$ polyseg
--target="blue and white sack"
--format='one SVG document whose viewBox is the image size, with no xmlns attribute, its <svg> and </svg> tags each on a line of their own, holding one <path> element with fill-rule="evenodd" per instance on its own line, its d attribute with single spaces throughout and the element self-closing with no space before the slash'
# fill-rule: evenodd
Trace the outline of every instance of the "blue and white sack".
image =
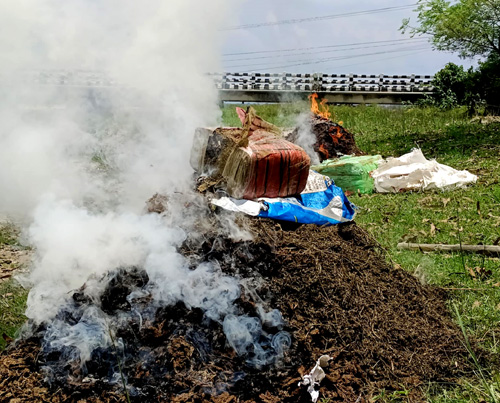
<svg viewBox="0 0 500 403">
<path fill-rule="evenodd" d="M 310 171 L 306 187 L 298 197 L 278 198 L 260 198 L 256 201 L 246 200 L 238 200 L 227 197 L 211 201 L 212 203 L 228 210 L 244 212 L 250 215 L 306 224 L 331 225 L 352 221 L 355 216 L 355 207 L 347 198 L 341 188 L 337 187 L 331 179 L 314 171 Z"/>
</svg>

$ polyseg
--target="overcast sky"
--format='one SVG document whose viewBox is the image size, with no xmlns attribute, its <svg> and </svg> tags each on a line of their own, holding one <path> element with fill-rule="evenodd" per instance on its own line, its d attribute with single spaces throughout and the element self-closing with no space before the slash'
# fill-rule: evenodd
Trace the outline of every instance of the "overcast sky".
<svg viewBox="0 0 500 403">
<path fill-rule="evenodd" d="M 468 67 L 474 64 L 472 61 L 460 59 L 453 53 L 433 51 L 427 39 L 420 38 L 412 40 L 409 34 L 403 35 L 399 30 L 403 19 L 410 17 L 412 22 L 416 22 L 415 4 L 415 0 L 379 0 L 375 1 L 363 0 L 354 1 L 350 0 L 254 0 L 241 2 L 237 10 L 237 18 L 227 22 L 227 29 L 251 24 L 270 23 L 316 17 L 335 16 L 338 17 L 276 25 L 223 30 L 222 65 L 225 71 L 234 72 L 252 71 L 257 72 L 304 72 L 378 74 L 434 74 L 451 61 Z M 362 13 L 368 11 L 394 7 L 398 8 L 382 12 Z M 338 15 L 359 13 L 358 15 L 342 16 Z"/>
</svg>

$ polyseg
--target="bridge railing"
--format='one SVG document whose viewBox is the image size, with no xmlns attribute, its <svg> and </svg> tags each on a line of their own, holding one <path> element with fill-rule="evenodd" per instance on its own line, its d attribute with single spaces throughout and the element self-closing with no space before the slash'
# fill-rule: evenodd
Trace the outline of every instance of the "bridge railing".
<svg viewBox="0 0 500 403">
<path fill-rule="evenodd" d="M 290 73 L 252 73 L 226 72 L 224 73 L 209 73 L 217 89 L 222 90 L 262 91 L 271 92 L 275 91 L 306 92 L 364 92 L 431 93 L 434 89 L 432 85 L 433 75 L 387 75 L 381 74 L 377 75 L 300 73 L 296 74 Z M 79 70 L 73 71 L 40 70 L 41 71 L 24 72 L 31 82 L 41 85 L 56 85 L 94 87 L 117 87 L 121 85 L 103 72 Z"/>
<path fill-rule="evenodd" d="M 282 73 L 228 73 L 212 73 L 216 87 L 220 90 L 290 91 L 325 92 L 359 91 L 414 92 L 433 92 L 432 82 L 433 76 L 427 75 L 383 75 L 333 74 L 306 73 L 302 74 Z"/>
</svg>

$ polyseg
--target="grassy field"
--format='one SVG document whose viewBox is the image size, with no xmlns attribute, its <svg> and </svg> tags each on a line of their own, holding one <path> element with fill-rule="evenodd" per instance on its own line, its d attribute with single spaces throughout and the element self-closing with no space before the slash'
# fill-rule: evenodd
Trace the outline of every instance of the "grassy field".
<svg viewBox="0 0 500 403">
<path fill-rule="evenodd" d="M 500 355 L 500 259 L 470 254 L 445 254 L 402 251 L 395 248 L 398 242 L 486 244 L 500 243 L 500 123 L 483 124 L 468 117 L 463 110 L 442 111 L 435 109 L 360 107 L 331 107 L 335 120 L 343 122 L 344 127 L 355 134 L 358 146 L 368 154 L 380 154 L 384 157 L 402 155 L 418 145 L 426 156 L 459 169 L 466 169 L 480 176 L 477 184 L 465 189 L 444 192 L 434 191 L 423 193 L 380 194 L 352 196 L 351 200 L 359 207 L 356 221 L 368 230 L 386 249 L 390 260 L 416 275 L 424 282 L 446 288 L 449 293 L 449 308 L 457 323 L 461 323 L 466 335 L 483 350 L 483 355 L 492 357 Z M 477 369 L 477 377 L 459 380 L 455 385 L 440 385 L 430 384 L 425 388 L 430 401 L 437 403 L 466 402 L 500 402 L 500 375 L 491 359 L 486 359 Z M 0 335 L 12 338 L 24 319 L 23 314 L 27 293 L 11 281 L 0 283 Z M 310 109 L 306 103 L 277 105 L 257 105 L 256 109 L 263 118 L 281 126 L 293 126 L 298 115 Z M 377 402 L 392 402 L 405 401 L 405 391 L 387 393 L 381 391 Z M 222 122 L 226 125 L 240 125 L 233 106 L 222 109 Z M 0 246 L 15 243 L 15 237 L 8 229 L 0 227 Z M 5 345 L 4 338 L 0 336 L 0 351 Z"/>
<path fill-rule="evenodd" d="M 449 308 L 457 323 L 462 323 L 466 335 L 483 349 L 486 356 L 496 357 L 500 355 L 500 259 L 471 254 L 450 254 L 403 251 L 396 249 L 397 242 L 407 241 L 423 243 L 466 244 L 499 244 L 500 237 L 500 123 L 482 124 L 479 120 L 472 121 L 463 110 L 441 111 L 437 109 L 361 107 L 337 106 L 330 108 L 335 120 L 343 122 L 344 127 L 356 135 L 357 145 L 368 154 L 380 154 L 384 157 L 401 155 L 419 146 L 426 156 L 458 169 L 466 169 L 478 175 L 478 184 L 464 189 L 444 192 L 440 191 L 352 196 L 350 200 L 359 207 L 356 221 L 371 232 L 387 251 L 390 260 L 416 275 L 424 282 L 446 288 L 449 293 Z M 500 402 L 500 376 L 492 359 L 489 365 L 477 369 L 477 377 L 461 380 L 455 385 L 428 385 L 426 392 L 431 402 Z M 297 115 L 308 110 L 307 103 L 284 105 L 256 105 L 257 112 L 265 119 L 282 126 L 293 126 Z M 233 106 L 223 108 L 223 123 L 237 126 L 238 122 Z M 405 392 L 380 395 L 378 401 L 405 401 Z"/>
</svg>

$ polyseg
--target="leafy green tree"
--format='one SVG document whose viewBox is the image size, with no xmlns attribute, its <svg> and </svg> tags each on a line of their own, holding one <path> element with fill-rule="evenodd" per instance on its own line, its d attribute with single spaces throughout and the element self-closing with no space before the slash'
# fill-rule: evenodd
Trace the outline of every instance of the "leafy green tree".
<svg viewBox="0 0 500 403">
<path fill-rule="evenodd" d="M 432 95 L 428 95 L 418 101 L 416 105 L 425 106 L 436 106 L 445 109 L 447 109 L 462 105 L 467 105 L 471 111 L 475 107 L 474 96 L 476 93 L 474 89 L 474 84 L 477 79 L 477 73 L 471 69 L 466 70 L 461 66 L 449 62 L 445 67 L 436 73 L 432 82 L 434 89 Z"/>
<path fill-rule="evenodd" d="M 434 76 L 433 84 L 435 88 L 435 95 L 438 103 L 444 106 L 450 106 L 463 105 L 465 98 L 468 75 L 464 68 L 453 63 L 449 63 Z"/>
<path fill-rule="evenodd" d="M 496 113 L 500 113 L 500 56 L 493 52 L 486 60 L 485 62 L 480 62 L 479 67 L 474 78 L 474 89 L 480 93 L 487 106 L 487 112 Z"/>
<path fill-rule="evenodd" d="M 405 19 L 401 28 L 402 32 L 408 32 L 413 35 L 430 35 L 430 39 L 435 49 L 454 52 L 458 52 L 461 57 L 485 57 L 485 61 L 480 62 L 476 70 L 470 69 L 466 72 L 462 67 L 451 63 L 436 74 L 433 82 L 435 89 L 434 94 L 422 100 L 421 104 L 431 104 L 446 108 L 458 105 L 467 105 L 471 112 L 475 110 L 479 104 L 486 104 L 486 109 L 495 112 L 500 110 L 500 0 L 457 0 L 453 2 L 442 0 L 418 0 L 417 7 L 417 26 L 410 26 L 410 19 Z"/>
<path fill-rule="evenodd" d="M 500 0 L 459 0 L 453 4 L 445 0 L 419 0 L 417 6 L 418 18 L 418 26 L 410 26 L 410 19 L 405 19 L 401 28 L 402 32 L 408 32 L 413 35 L 419 35 L 426 34 L 432 36 L 431 41 L 436 49 L 441 50 L 457 52 L 463 57 L 486 56 L 493 54 L 500 56 Z"/>
</svg>

